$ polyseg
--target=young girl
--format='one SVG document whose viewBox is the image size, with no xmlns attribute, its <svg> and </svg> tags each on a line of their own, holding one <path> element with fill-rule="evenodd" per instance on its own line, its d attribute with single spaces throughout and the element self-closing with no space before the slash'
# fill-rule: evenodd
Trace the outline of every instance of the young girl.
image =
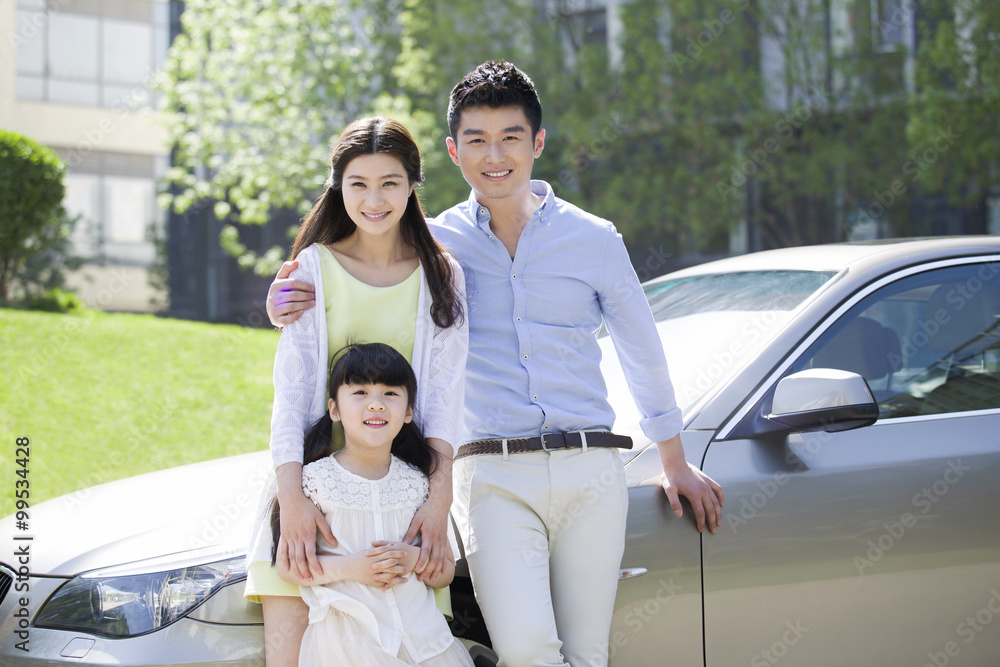
<svg viewBox="0 0 1000 667">
<path fill-rule="evenodd" d="M 432 587 L 448 586 L 454 574 L 454 561 L 448 558 L 444 571 L 432 574 L 425 583 L 405 575 L 415 568 L 420 549 L 401 541 L 416 510 L 424 503 L 429 491 L 428 477 L 435 467 L 437 454 L 426 444 L 412 422 L 417 380 L 405 359 L 387 344 L 351 344 L 334 364 L 330 374 L 328 412 L 306 433 L 302 491 L 322 512 L 339 541 L 335 547 L 320 539 L 319 548 L 323 574 L 308 582 L 287 564 L 277 564 L 280 577 L 301 587 L 302 600 L 309 606 L 309 624 L 301 641 L 300 666 L 334 665 L 419 665 L 427 667 L 472 666 L 472 660 L 462 644 L 453 637 L 442 614 L 436 609 Z M 330 455 L 332 426 L 335 422 L 343 425 L 344 447 Z M 399 583 L 385 584 L 373 577 L 388 572 Z M 457 549 L 451 532 L 452 558 Z"/>
<path fill-rule="evenodd" d="M 357 120 L 346 128 L 334 146 L 325 191 L 304 220 L 294 244 L 292 278 L 314 285 L 317 306 L 283 329 L 274 362 L 274 394 L 270 446 L 276 481 L 263 493 L 248 552 L 246 598 L 263 604 L 266 661 L 269 667 L 289 667 L 296 664 L 299 643 L 307 624 L 307 608 L 299 596 L 299 588 L 280 579 L 271 563 L 271 551 L 277 546 L 277 563 L 285 563 L 306 582 L 325 573 L 316 556 L 317 532 L 334 546 L 338 539 L 315 504 L 302 493 L 303 434 L 327 409 L 326 372 L 334 352 L 353 340 L 376 341 L 390 344 L 410 362 L 422 389 L 414 404 L 414 421 L 420 426 L 428 445 L 440 455 L 431 477 L 429 499 L 417 510 L 403 539 L 411 543 L 419 535 L 422 551 L 415 570 L 421 580 L 446 568 L 448 515 L 452 499 L 451 460 L 461 434 L 464 399 L 464 371 L 468 345 L 463 270 L 432 238 L 415 187 L 422 179 L 420 151 L 406 128 L 394 120 L 376 117 Z M 281 540 L 273 544 L 266 511 L 275 495 L 280 502 Z"/>
</svg>

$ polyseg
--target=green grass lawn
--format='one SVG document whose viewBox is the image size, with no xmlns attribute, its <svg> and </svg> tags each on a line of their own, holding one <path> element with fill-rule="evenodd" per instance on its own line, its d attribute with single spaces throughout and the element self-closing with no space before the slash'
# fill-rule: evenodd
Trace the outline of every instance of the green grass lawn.
<svg viewBox="0 0 1000 667">
<path fill-rule="evenodd" d="M 29 482 L 31 504 L 93 485 L 136 474 L 229 455 L 267 449 L 272 394 L 271 369 L 278 336 L 276 331 L 166 319 L 145 315 L 109 314 L 93 311 L 80 316 L 0 309 L 0 461 L 0 517 L 15 511 L 16 438 L 30 438 Z"/>
</svg>

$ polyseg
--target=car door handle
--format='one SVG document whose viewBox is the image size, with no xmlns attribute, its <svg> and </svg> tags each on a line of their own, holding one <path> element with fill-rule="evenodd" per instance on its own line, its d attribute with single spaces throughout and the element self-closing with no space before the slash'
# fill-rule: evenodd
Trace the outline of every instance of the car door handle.
<svg viewBox="0 0 1000 667">
<path fill-rule="evenodd" d="M 642 576 L 648 572 L 647 568 L 643 567 L 631 567 L 629 568 L 621 568 L 619 572 L 619 580 L 622 580 Z"/>
</svg>

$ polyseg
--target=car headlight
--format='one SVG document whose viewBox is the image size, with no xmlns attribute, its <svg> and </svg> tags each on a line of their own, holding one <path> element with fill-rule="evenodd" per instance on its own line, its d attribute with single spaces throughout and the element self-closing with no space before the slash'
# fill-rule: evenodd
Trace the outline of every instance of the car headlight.
<svg viewBox="0 0 1000 667">
<path fill-rule="evenodd" d="M 242 555 L 230 559 L 150 571 L 165 564 L 163 559 L 89 572 L 75 577 L 59 588 L 43 605 L 36 617 L 34 625 L 38 627 L 77 630 L 116 638 L 129 637 L 157 630 L 180 619 L 203 602 L 221 587 L 245 578 L 247 560 Z"/>
</svg>

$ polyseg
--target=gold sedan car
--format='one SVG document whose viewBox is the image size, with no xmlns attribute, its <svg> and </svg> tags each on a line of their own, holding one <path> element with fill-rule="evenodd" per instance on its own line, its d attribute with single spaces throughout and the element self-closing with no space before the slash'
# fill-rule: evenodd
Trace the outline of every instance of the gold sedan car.
<svg viewBox="0 0 1000 667">
<path fill-rule="evenodd" d="M 1000 532 L 994 524 L 1000 501 L 1000 237 L 955 237 L 796 248 L 752 254 L 693 267 L 646 283 L 685 420 L 682 436 L 688 459 L 724 486 L 723 524 L 715 535 L 696 531 L 690 511 L 677 520 L 660 489 L 658 452 L 638 429 L 639 420 L 609 339 L 603 339 L 605 379 L 618 418 L 614 430 L 634 436 L 635 448 L 622 452 L 630 487 L 627 537 L 612 633 L 602 645 L 612 665 L 787 666 L 996 666 L 1000 652 Z M 244 543 L 269 460 L 263 452 L 126 479 L 32 507 L 33 540 L 25 540 L 13 515 L 0 524 L 0 665 L 263 665 L 260 609 L 243 601 Z M 468 639 L 481 666 L 496 663 L 467 578 L 452 585 L 455 635 Z M 31 556 L 20 562 L 18 548 L 28 549 Z"/>
</svg>

